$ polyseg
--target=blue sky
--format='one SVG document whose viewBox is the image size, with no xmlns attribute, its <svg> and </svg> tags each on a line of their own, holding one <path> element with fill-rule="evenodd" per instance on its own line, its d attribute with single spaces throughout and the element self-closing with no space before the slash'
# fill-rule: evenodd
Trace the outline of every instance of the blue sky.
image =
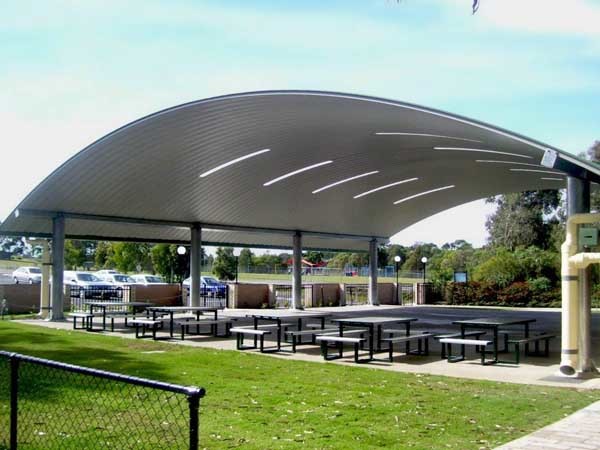
<svg viewBox="0 0 600 450">
<path fill-rule="evenodd" d="M 421 104 L 486 121 L 574 153 L 586 150 L 600 135 L 600 0 L 482 0 L 478 14 L 471 15 L 471 0 L 249 1 L 50 1 L 4 1 L 0 24 L 0 119 L 3 126 L 1 137 L 0 217 L 5 218 L 29 190 L 66 159 L 97 138 L 138 117 L 175 104 L 221 94 L 261 89 L 308 89 L 331 90 L 386 97 Z M 483 223 L 490 210 L 479 203 L 446 213 L 400 234 L 399 241 L 466 239 L 482 244 L 485 237 Z M 445 233 L 439 234 L 439 223 L 444 223 Z"/>
</svg>

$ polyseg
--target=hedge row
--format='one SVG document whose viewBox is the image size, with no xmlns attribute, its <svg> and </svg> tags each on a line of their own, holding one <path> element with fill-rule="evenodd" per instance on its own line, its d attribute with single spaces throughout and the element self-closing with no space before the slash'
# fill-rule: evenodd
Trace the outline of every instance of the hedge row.
<svg viewBox="0 0 600 450">
<path fill-rule="evenodd" d="M 531 307 L 561 307 L 561 294 L 560 287 L 549 287 L 541 289 L 533 283 L 529 282 L 516 282 L 502 288 L 492 283 L 476 282 L 470 282 L 468 283 L 447 283 L 443 289 L 442 296 L 444 303 L 451 305 L 471 305 L 494 306 Z"/>
</svg>

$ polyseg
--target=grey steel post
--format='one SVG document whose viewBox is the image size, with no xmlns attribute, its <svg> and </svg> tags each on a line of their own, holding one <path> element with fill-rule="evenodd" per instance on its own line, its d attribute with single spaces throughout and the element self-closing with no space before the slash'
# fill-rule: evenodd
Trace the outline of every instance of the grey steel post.
<svg viewBox="0 0 600 450">
<path fill-rule="evenodd" d="M 377 258 L 378 260 L 377 239 L 372 239 L 369 243 L 369 276 L 368 297 L 369 303 L 374 306 L 379 306 L 378 291 L 378 273 Z"/>
<path fill-rule="evenodd" d="M 48 240 L 44 239 L 41 239 L 42 251 L 42 266 L 41 271 L 42 273 L 40 289 L 40 309 L 39 316 L 45 319 L 49 316 L 50 302 L 50 273 L 52 265 L 50 254 L 50 246 Z"/>
<path fill-rule="evenodd" d="M 52 254 L 52 273 L 51 296 L 51 308 L 49 318 L 52 321 L 64 320 L 64 290 L 63 283 L 64 261 L 65 220 L 61 213 L 53 218 Z"/>
<path fill-rule="evenodd" d="M 194 224 L 191 228 L 191 243 L 190 266 L 190 274 L 191 278 L 190 289 L 189 306 L 200 306 L 201 282 L 201 252 L 202 248 L 201 233 L 201 228 L 200 224 Z"/>
<path fill-rule="evenodd" d="M 291 309 L 303 309 L 302 300 L 302 236 L 300 232 L 296 231 L 293 237 L 293 264 L 292 287 L 292 300 L 290 305 Z"/>
<path fill-rule="evenodd" d="M 580 289 L 580 369 L 582 374 L 595 372 L 595 368 L 591 356 L 591 270 L 589 267 L 579 271 Z M 568 216 L 580 213 L 590 213 L 590 182 L 573 177 L 567 177 L 567 204 Z"/>
</svg>

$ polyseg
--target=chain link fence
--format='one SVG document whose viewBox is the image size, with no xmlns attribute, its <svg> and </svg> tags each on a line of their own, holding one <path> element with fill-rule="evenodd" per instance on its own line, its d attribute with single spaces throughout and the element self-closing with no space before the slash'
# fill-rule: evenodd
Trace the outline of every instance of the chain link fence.
<svg viewBox="0 0 600 450">
<path fill-rule="evenodd" d="M 33 449 L 71 449 L 75 450 L 92 449 L 197 449 L 199 432 L 198 420 L 200 399 L 205 393 L 204 389 L 170 384 L 67 364 L 28 356 L 0 351 L 0 450 Z"/>
</svg>

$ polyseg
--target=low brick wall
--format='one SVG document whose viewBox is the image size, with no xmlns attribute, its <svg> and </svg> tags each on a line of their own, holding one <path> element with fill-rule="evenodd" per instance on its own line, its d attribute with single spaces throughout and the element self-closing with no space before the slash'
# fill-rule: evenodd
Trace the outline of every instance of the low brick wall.
<svg viewBox="0 0 600 450">
<path fill-rule="evenodd" d="M 396 289 L 395 288 L 395 283 L 378 283 L 378 296 L 380 304 L 388 305 L 396 303 L 395 298 Z"/>
<path fill-rule="evenodd" d="M 0 285 L 0 301 L 4 299 L 6 300 L 9 313 L 37 313 L 40 309 L 40 284 L 29 285 L 17 284 L 19 285 L 11 284 L 9 285 Z"/>
<path fill-rule="evenodd" d="M 269 285 L 265 284 L 243 283 L 233 283 L 229 284 L 230 294 L 230 308 L 262 308 L 269 303 Z"/>
<path fill-rule="evenodd" d="M 146 301 L 161 306 L 174 306 L 181 305 L 181 299 L 180 284 L 169 284 L 165 285 L 150 285 L 146 286 L 142 285 L 131 285 L 131 301 Z"/>
</svg>

